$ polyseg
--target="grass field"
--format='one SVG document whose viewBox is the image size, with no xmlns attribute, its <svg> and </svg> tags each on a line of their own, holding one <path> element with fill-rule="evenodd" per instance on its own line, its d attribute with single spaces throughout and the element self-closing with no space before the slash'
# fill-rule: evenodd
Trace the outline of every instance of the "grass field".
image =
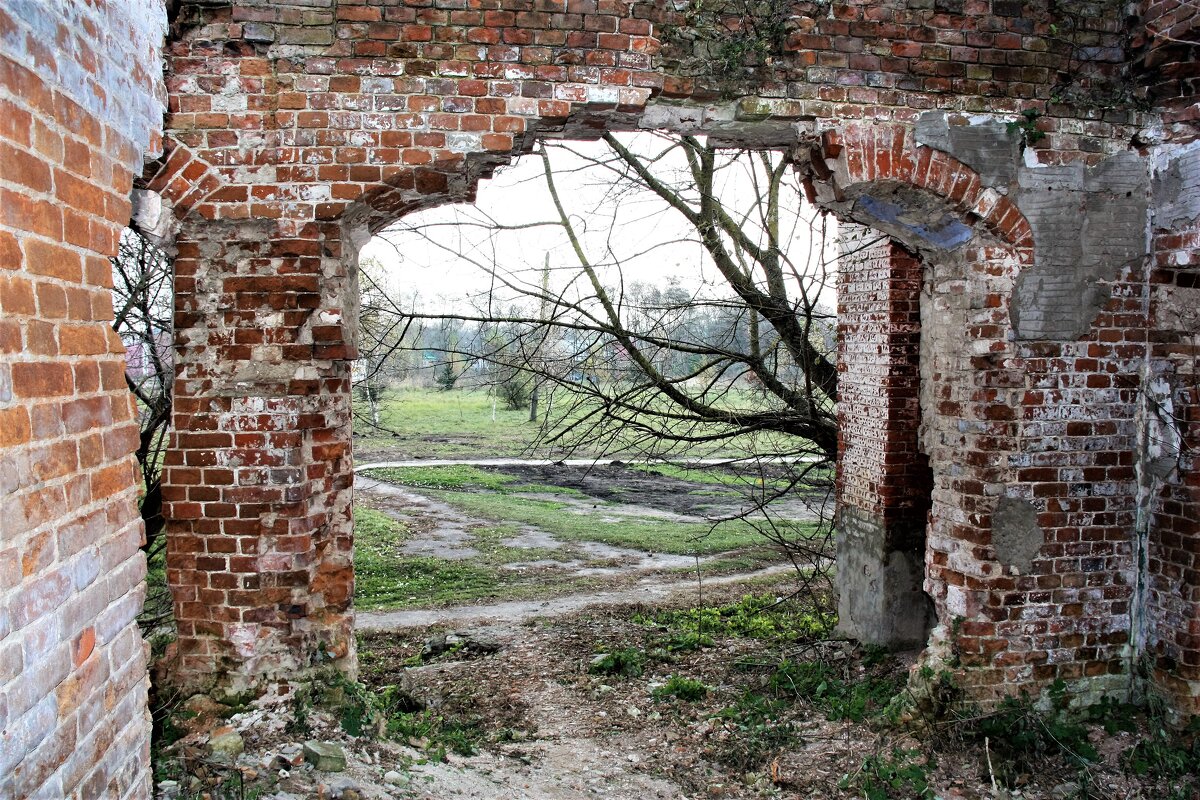
<svg viewBox="0 0 1200 800">
<path fill-rule="evenodd" d="M 530 448 L 537 437 L 537 424 L 528 422 L 528 410 L 513 411 L 504 409 L 502 403 L 493 404 L 493 398 L 484 390 L 457 389 L 449 391 L 426 389 L 387 391 L 380 403 L 380 425 L 385 431 L 377 430 L 357 419 L 355 426 L 359 452 L 371 452 L 382 447 L 402 447 L 407 458 L 502 457 L 530 455 Z"/>
<path fill-rule="evenodd" d="M 467 528 L 476 557 L 442 559 L 405 552 L 402 545 L 411 534 L 403 525 L 362 503 L 356 507 L 355 531 L 357 588 L 356 605 L 361 609 L 396 608 L 462 603 L 500 597 L 511 598 L 555 595 L 586 587 L 589 583 L 552 570 L 531 578 L 518 563 L 575 559 L 591 564 L 594 558 L 580 548 L 587 543 L 599 543 L 638 552 L 693 556 L 708 560 L 702 570 L 710 574 L 747 571 L 778 562 L 779 556 L 750 522 L 679 521 L 616 507 L 623 501 L 637 505 L 645 500 L 631 487 L 606 485 L 608 500 L 586 494 L 571 486 L 537 484 L 502 471 L 465 466 L 369 469 L 364 475 L 404 486 L 450 506 L 473 521 Z M 381 424 L 387 434 L 356 422 L 358 462 L 430 458 L 563 457 L 562 451 L 534 450 L 540 431 L 524 411 L 505 410 L 486 390 L 458 389 L 447 391 L 413 389 L 386 393 L 381 405 Z M 658 465 L 636 468 L 679 483 L 679 492 L 727 499 L 748 491 L 776 488 L 776 481 L 717 468 Z M 504 541 L 531 528 L 554 538 L 561 546 L 551 551 L 505 546 Z M 794 522 L 787 533 L 796 539 L 814 535 L 814 525 Z M 577 453 L 573 456 L 628 456 L 622 453 Z"/>
<path fill-rule="evenodd" d="M 456 389 L 448 391 L 412 388 L 385 392 L 380 402 L 380 428 L 375 428 L 360 418 L 354 423 L 360 458 L 386 452 L 390 458 L 544 457 L 559 458 L 569 454 L 562 447 L 541 443 L 539 423 L 529 421 L 527 409 L 507 410 L 485 389 Z M 722 442 L 678 446 L 671 454 L 673 458 L 744 457 L 756 453 L 788 453 L 796 443 L 796 439 L 771 432 L 760 432 L 752 437 L 748 435 Z M 635 457 L 642 454 L 642 449 L 618 438 L 588 443 L 570 452 L 574 457 Z M 727 400 L 753 408 L 755 396 L 745 391 L 731 392 Z M 356 407 L 361 417 L 362 403 L 356 399 Z"/>
</svg>

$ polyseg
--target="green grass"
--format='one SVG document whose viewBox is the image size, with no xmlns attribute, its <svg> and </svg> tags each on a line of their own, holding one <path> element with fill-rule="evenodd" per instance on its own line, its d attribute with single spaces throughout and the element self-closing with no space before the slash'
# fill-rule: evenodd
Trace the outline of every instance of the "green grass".
<svg viewBox="0 0 1200 800">
<path fill-rule="evenodd" d="M 436 491 L 437 498 L 471 515 L 499 522 L 532 525 L 565 541 L 590 541 L 646 551 L 688 555 L 721 553 L 747 548 L 762 548 L 764 539 L 750 524 L 740 521 L 723 523 L 714 527 L 706 523 L 683 523 L 652 518 L 632 517 L 613 522 L 606 522 L 596 519 L 595 515 L 573 513 L 568 505 L 552 501 L 493 494 L 462 494 Z M 803 534 L 811 532 L 814 526 L 807 523 L 795 523 L 796 533 Z"/>
<path fill-rule="evenodd" d="M 451 602 L 488 596 L 498 592 L 503 580 L 494 568 L 460 561 L 449 561 L 433 558 L 400 555 L 398 548 L 408 536 L 408 531 L 403 524 L 374 509 L 357 506 L 355 510 L 355 547 L 356 607 L 363 609 L 390 608 Z"/>
<path fill-rule="evenodd" d="M 515 476 L 499 471 L 488 470 L 468 465 L 409 467 L 384 467 L 365 470 L 362 474 L 367 477 L 417 489 L 438 489 L 458 491 L 489 491 L 507 494 L 553 494 L 576 497 L 586 497 L 586 494 L 572 487 L 564 487 L 542 484 L 518 484 Z"/>
<path fill-rule="evenodd" d="M 649 474 L 656 474 L 666 477 L 688 482 L 707 485 L 743 488 L 752 487 L 761 487 L 763 482 L 760 476 L 749 473 L 744 474 L 713 466 L 684 466 L 667 463 L 639 464 L 629 465 L 632 469 Z M 767 481 L 771 485 L 775 485 L 779 481 Z"/>
<path fill-rule="evenodd" d="M 457 604 L 492 598 L 527 599 L 586 589 L 594 585 L 596 578 L 568 578 L 551 584 L 515 571 L 503 569 L 506 564 L 549 558 L 570 558 L 575 555 L 569 550 L 508 547 L 502 540 L 518 533 L 518 527 L 501 525 L 471 529 L 473 540 L 470 544 L 481 552 L 479 557 L 462 560 L 445 560 L 433 557 L 406 555 L 398 550 L 410 534 L 403 524 L 376 510 L 359 505 L 355 509 L 355 606 L 360 610 L 396 609 Z"/>
<path fill-rule="evenodd" d="M 356 432 L 361 435 L 360 450 L 369 451 L 373 445 L 392 445 L 402 441 L 408 457 L 476 457 L 482 454 L 492 457 L 524 455 L 537 433 L 537 423 L 529 423 L 527 410 L 513 411 L 504 409 L 502 402 L 496 405 L 494 421 L 492 397 L 484 390 L 457 389 L 445 392 L 432 389 L 412 389 L 386 392 L 380 404 L 380 424 L 385 430 L 399 435 L 399 440 L 356 421 Z M 450 441 L 432 441 L 433 435 Z"/>
<path fill-rule="evenodd" d="M 657 614 L 635 616 L 633 621 L 640 624 L 664 626 L 671 630 L 701 634 L 734 636 L 779 641 L 784 642 L 825 636 L 837 622 L 831 615 L 819 615 L 795 602 L 779 602 L 773 594 L 747 595 L 738 601 L 718 606 L 695 607 L 690 609 L 664 611 Z"/>
<path fill-rule="evenodd" d="M 355 425 L 360 455 L 368 456 L 373 451 L 402 444 L 407 458 L 500 456 L 563 456 L 564 448 L 532 448 L 539 437 L 539 423 L 529 422 L 527 409 L 506 410 L 500 402 L 493 407 L 492 395 L 485 389 L 456 389 L 449 391 L 430 389 L 387 390 L 380 401 L 380 430 L 358 420 Z M 766 452 L 790 452 L 796 442 L 788 435 L 767 431 L 706 445 L 688 444 L 685 455 L 692 457 L 743 457 Z M 636 434 L 624 437 L 619 434 L 615 437 L 601 436 L 599 441 L 586 442 L 572 453 L 578 457 L 601 456 L 635 456 L 641 453 Z M 717 407 L 765 408 L 756 393 L 745 390 L 732 390 L 714 403 Z M 577 409 L 567 423 L 577 421 L 584 411 Z M 554 401 L 556 408 L 562 408 L 563 399 Z"/>
<path fill-rule="evenodd" d="M 372 478 L 414 488 L 465 490 L 469 489 L 507 492 L 516 479 L 501 472 L 493 472 L 466 465 L 454 466 L 410 467 L 399 468 L 393 467 L 366 470 L 363 474 Z"/>
</svg>

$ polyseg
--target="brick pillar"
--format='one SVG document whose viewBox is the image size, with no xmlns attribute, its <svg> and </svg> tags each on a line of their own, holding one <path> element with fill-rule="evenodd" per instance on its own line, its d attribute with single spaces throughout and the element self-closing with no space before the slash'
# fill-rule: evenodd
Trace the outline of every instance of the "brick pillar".
<svg viewBox="0 0 1200 800">
<path fill-rule="evenodd" d="M 111 257 L 129 217 L 132 179 L 141 170 L 144 152 L 157 148 L 161 123 L 159 47 L 166 22 L 161 3 L 139 2 L 96 4 L 44 0 L 34 3 L 0 3 L 0 798 L 148 798 L 150 794 L 146 651 L 136 620 L 144 597 L 145 558 L 138 548 L 144 533 L 138 509 L 137 414 L 124 378 L 124 347 L 113 329 Z"/>
<path fill-rule="evenodd" d="M 1143 412 L 1139 420 L 1139 478 L 1148 504 L 1146 599 L 1146 651 L 1152 666 L 1152 680 L 1157 689 L 1168 696 L 1180 714 L 1200 714 L 1200 140 L 1181 148 L 1167 150 L 1159 162 L 1154 191 L 1151 291 L 1151 371 L 1142 384 Z"/>
<path fill-rule="evenodd" d="M 838 289 L 839 441 L 837 496 L 839 618 L 842 630 L 865 641 L 891 646 L 923 645 L 932 622 L 932 606 L 922 590 L 926 518 L 930 505 L 931 480 L 927 460 L 919 449 L 920 401 L 920 300 L 922 265 L 918 259 L 874 230 L 851 224 L 841 225 Z"/>
<path fill-rule="evenodd" d="M 179 630 L 177 678 L 187 689 L 237 694 L 274 679 L 301 679 L 331 665 L 353 674 L 355 661 L 352 612 L 350 360 L 355 350 L 348 333 L 356 313 L 356 287 L 343 259 L 341 228 L 337 224 L 191 220 L 180 233 L 176 266 L 176 334 L 178 372 L 175 387 L 175 428 L 162 483 L 168 523 L 168 579 L 172 587 Z"/>
</svg>

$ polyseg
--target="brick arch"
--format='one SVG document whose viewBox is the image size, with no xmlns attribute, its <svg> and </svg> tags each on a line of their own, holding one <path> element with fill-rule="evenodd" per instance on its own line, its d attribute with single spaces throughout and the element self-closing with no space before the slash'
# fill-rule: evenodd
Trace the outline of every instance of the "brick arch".
<svg viewBox="0 0 1200 800">
<path fill-rule="evenodd" d="M 1006 454 L 1021 451 L 1026 399 L 1023 355 L 1015 345 L 1009 308 L 1020 271 L 1035 263 L 1032 227 L 1002 187 L 989 187 L 974 169 L 949 155 L 916 142 L 913 128 L 902 125 L 854 123 L 824 132 L 809 154 L 807 187 L 811 200 L 841 217 L 883 231 L 908 249 L 885 243 L 871 266 L 879 300 L 863 316 L 862 274 L 855 275 L 859 305 L 838 309 L 842 336 L 858 334 L 883 360 L 887 376 L 874 386 L 867 377 L 866 398 L 847 398 L 843 412 L 883 413 L 889 439 L 857 444 L 878 461 L 875 494 L 856 498 L 844 473 L 839 484 L 840 531 L 858 556 L 838 565 L 844 598 L 864 589 L 862 579 L 843 580 L 843 575 L 868 574 L 874 592 L 868 603 L 842 603 L 849 632 L 895 644 L 912 644 L 924 601 L 912 578 L 921 575 L 921 589 L 932 599 L 938 623 L 924 657 L 936 661 L 952 650 L 970 696 L 983 699 L 1048 674 L 1011 647 L 998 613 L 1014 590 L 1038 585 L 1039 576 L 1015 577 L 1006 570 L 994 532 L 999 498 L 1023 492 L 1023 476 Z M 880 204 L 892 203 L 908 215 L 943 221 L 954 237 L 940 242 L 938 230 L 914 232 L 912 222 L 889 225 L 880 219 Z M 926 458 L 932 484 L 915 490 L 928 493 L 928 519 L 891 515 L 895 503 L 920 504 L 912 483 L 921 483 Z M 853 457 L 858 425 L 842 418 L 842 450 Z M 861 557 L 882 550 L 886 567 Z M 844 369 L 863 359 L 851 346 Z M 1050 569 L 1046 560 L 1035 571 Z"/>
<path fill-rule="evenodd" d="M 237 182 L 255 168 L 218 168 L 178 141 L 150 185 L 172 199 L 182 226 L 178 270 L 177 324 L 188 340 L 178 366 L 176 440 L 167 461 L 164 495 L 173 530 L 169 551 L 180 631 L 178 678 L 197 689 L 221 680 L 236 687 L 321 666 L 319 653 L 353 671 L 349 397 L 349 362 L 356 356 L 354 338 L 356 252 L 366 234 L 415 209 L 473 198 L 477 181 L 543 136 L 596 136 L 603 128 L 635 129 L 649 93 L 638 92 L 625 105 L 597 106 L 584 102 L 536 106 L 551 116 L 520 118 L 520 132 L 480 135 L 472 152 L 453 151 L 444 136 L 399 132 L 380 163 L 294 165 L 285 158 L 273 166 L 278 184 Z M 930 197 L 1005 250 L 1030 244 L 1028 225 L 1006 197 L 984 186 L 974 171 L 942 153 L 916 144 L 909 125 L 848 123 L 815 135 L 812 124 L 769 117 L 743 122 L 739 132 L 753 143 L 756 129 L 778 131 L 784 122 L 820 205 L 853 219 L 855 202 L 881 186 L 907 186 Z M 978 526 L 947 530 L 947 551 L 963 538 L 984 541 Z M 930 574 L 943 607 L 947 593 L 931 556 Z M 945 511 L 945 518 L 980 512 L 968 503 Z M 973 417 L 990 413 L 975 403 Z"/>
<path fill-rule="evenodd" d="M 869 125 L 853 123 L 823 131 L 819 144 L 810 152 L 810 164 L 818 159 L 822 162 L 816 178 L 823 178 L 830 191 L 825 197 L 819 197 L 814 189 L 809 199 L 838 211 L 873 184 L 891 182 L 921 190 L 940 199 L 948 209 L 960 215 L 965 224 L 981 229 L 996 240 L 1014 248 L 1033 250 L 1033 235 L 1028 221 L 1008 196 L 987 185 L 974 169 L 945 152 L 917 143 L 914 129 L 911 125 L 877 123 Z"/>
</svg>

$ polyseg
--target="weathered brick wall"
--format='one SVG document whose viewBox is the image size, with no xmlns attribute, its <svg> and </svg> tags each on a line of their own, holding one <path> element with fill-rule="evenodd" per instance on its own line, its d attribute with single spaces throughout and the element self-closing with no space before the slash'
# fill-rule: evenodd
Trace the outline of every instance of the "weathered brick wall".
<svg viewBox="0 0 1200 800">
<path fill-rule="evenodd" d="M 163 474 L 165 509 L 171 523 L 167 558 L 179 636 L 175 676 L 194 689 L 212 689 L 221 677 L 221 691 L 237 693 L 262 680 L 297 678 L 332 661 L 352 670 L 354 653 L 349 604 L 354 587 L 351 560 L 349 359 L 355 356 L 344 327 L 351 319 L 342 303 L 354 301 L 354 286 L 341 252 L 340 225 L 315 224 L 288 237 L 270 220 L 244 224 L 186 224 L 180 233 L 175 264 L 178 352 L 173 435 Z"/>
<path fill-rule="evenodd" d="M 981 699 L 1062 677 L 1082 691 L 1125 686 L 1142 604 L 1136 593 L 1136 407 L 1145 363 L 1147 162 L 1127 148 L 1153 116 L 1128 110 L 1123 14 L 1108 1 L 1061 11 L 1067 4 L 950 1 L 801 3 L 770 32 L 757 66 L 713 69 L 724 53 L 766 41 L 723 39 L 721 20 L 702 12 L 681 16 L 663 3 L 572 0 L 561 8 L 504 0 L 485 10 L 450 2 L 182 3 L 168 55 L 170 104 L 168 156 L 150 179 L 182 220 L 179 325 L 181 411 L 167 479 L 185 683 L 241 686 L 330 660 L 350 670 L 345 361 L 353 356 L 353 253 L 367 233 L 416 208 L 471 196 L 475 180 L 543 136 L 584 136 L 640 126 L 714 134 L 749 146 L 790 147 L 814 200 L 844 218 L 877 227 L 920 253 L 925 284 L 921 352 L 921 436 L 933 473 L 924 588 L 938 612 L 937 642 L 956 653 L 965 684 Z M 1031 108 L 1045 137 L 1025 147 L 1005 123 Z M 874 433 L 845 427 L 848 449 Z M 881 494 L 876 504 L 883 515 L 895 513 Z M 726 103 L 719 93 L 752 94 Z"/>
<path fill-rule="evenodd" d="M 5 4 L 0 16 L 0 394 L 0 798 L 147 797 L 149 726 L 145 653 L 135 618 L 141 608 L 145 563 L 138 547 L 143 533 L 137 509 L 136 412 L 124 380 L 124 351 L 112 325 L 110 256 L 129 217 L 131 182 L 143 163 L 143 152 L 160 146 L 161 47 L 166 17 L 156 2 L 75 3 L 68 0 Z"/>
<path fill-rule="evenodd" d="M 1197 99 L 1200 88 L 1200 9 L 1194 3 L 1177 0 L 1141 0 L 1139 24 L 1133 30 L 1131 46 L 1135 79 L 1139 89 L 1138 93 L 1164 112 L 1163 118 L 1166 123 L 1189 126 L 1194 132 L 1200 122 L 1200 103 Z"/>
<path fill-rule="evenodd" d="M 1169 692 L 1180 710 L 1200 713 L 1200 213 L 1200 139 L 1177 148 L 1161 147 L 1154 157 L 1153 265 L 1150 278 L 1152 327 L 1147 385 L 1141 408 L 1139 475 L 1148 518 L 1143 521 L 1148 548 L 1146 649 L 1157 682 Z"/>
<path fill-rule="evenodd" d="M 922 417 L 920 405 L 920 301 L 923 268 L 919 259 L 882 234 L 861 225 L 842 223 L 839 227 L 838 296 L 838 393 L 839 441 L 837 475 L 840 621 L 845 631 L 866 640 L 900 646 L 924 645 L 931 624 L 931 607 L 923 591 L 925 532 L 932 488 L 928 460 L 920 448 L 918 433 Z"/>
</svg>

